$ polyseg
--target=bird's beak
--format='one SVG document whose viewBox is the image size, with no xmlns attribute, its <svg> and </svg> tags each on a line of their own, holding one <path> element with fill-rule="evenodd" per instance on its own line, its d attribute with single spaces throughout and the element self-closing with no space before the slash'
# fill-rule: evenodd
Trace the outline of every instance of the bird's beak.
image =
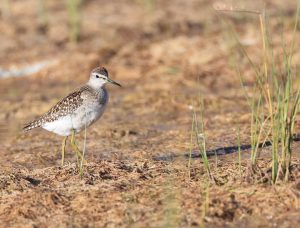
<svg viewBox="0 0 300 228">
<path fill-rule="evenodd" d="M 107 81 L 112 84 L 116 85 L 120 87 L 122 87 L 120 84 L 108 78 Z"/>
</svg>

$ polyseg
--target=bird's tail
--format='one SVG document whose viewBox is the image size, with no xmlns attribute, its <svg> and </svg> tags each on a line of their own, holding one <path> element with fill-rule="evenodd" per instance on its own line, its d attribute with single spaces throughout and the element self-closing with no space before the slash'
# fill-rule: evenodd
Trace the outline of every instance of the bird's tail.
<svg viewBox="0 0 300 228">
<path fill-rule="evenodd" d="M 27 124 L 23 127 L 23 131 L 25 131 L 25 132 L 33 129 L 39 127 L 41 127 L 42 123 L 43 122 L 39 119 L 37 119 Z"/>
</svg>

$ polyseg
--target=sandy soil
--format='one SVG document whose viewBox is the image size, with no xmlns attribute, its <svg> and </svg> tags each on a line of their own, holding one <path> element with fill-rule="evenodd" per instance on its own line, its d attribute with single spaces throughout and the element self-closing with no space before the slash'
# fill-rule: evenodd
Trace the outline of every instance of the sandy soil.
<svg viewBox="0 0 300 228">
<path fill-rule="evenodd" d="M 63 1 L 47 1 L 48 28 L 42 30 L 37 10 L 37 0 L 12 1 L 9 12 L 1 11 L 0 30 L 0 68 L 22 68 L 41 61 L 51 61 L 50 65 L 35 74 L 25 77 L 0 79 L 1 102 L 0 123 L 0 219 L 2 227 L 196 227 L 297 227 L 300 223 L 300 181 L 300 169 L 299 142 L 295 142 L 290 183 L 279 182 L 276 186 L 270 185 L 270 148 L 261 149 L 257 172 L 252 172 L 249 165 L 250 150 L 242 150 L 242 167 L 239 171 L 237 153 L 209 158 L 215 183 L 209 183 L 206 172 L 200 159 L 192 159 L 190 169 L 188 159 L 183 156 L 189 152 L 192 120 L 192 108 L 199 107 L 199 92 L 204 97 L 205 113 L 205 125 L 208 150 L 237 145 L 237 130 L 240 126 L 242 144 L 250 144 L 250 112 L 234 67 L 235 61 L 232 57 L 237 50 L 233 45 L 229 24 L 235 28 L 239 37 L 256 64 L 261 60 L 261 41 L 259 35 L 259 21 L 255 15 L 219 13 L 213 10 L 212 1 L 184 0 L 164 1 L 121 0 L 103 1 L 85 0 L 82 9 L 82 29 L 78 45 L 69 41 L 67 15 Z M 109 87 L 110 103 L 102 119 L 88 129 L 86 158 L 88 162 L 83 177 L 79 176 L 74 153 L 68 144 L 65 167 L 60 166 L 61 137 L 40 129 L 24 134 L 21 130 L 24 123 L 46 111 L 62 97 L 86 81 L 90 70 L 99 64 L 106 66 L 112 78 L 122 84 L 123 88 Z M 285 4 L 280 1 L 266 2 L 275 51 L 282 52 L 280 27 L 284 25 L 284 35 L 287 42 L 291 39 L 295 12 L 295 3 Z M 250 88 L 254 81 L 253 72 L 245 57 L 241 55 L 238 62 Z M 263 4 L 257 1 L 242 6 L 260 10 Z M 84 135 L 77 135 L 79 144 L 83 145 Z M 300 52 L 294 54 L 295 63 L 299 62 Z"/>
</svg>

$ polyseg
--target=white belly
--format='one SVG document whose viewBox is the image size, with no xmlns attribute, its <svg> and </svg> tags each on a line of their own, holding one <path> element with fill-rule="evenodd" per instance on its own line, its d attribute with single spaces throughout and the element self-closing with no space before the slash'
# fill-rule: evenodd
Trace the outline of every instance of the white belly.
<svg viewBox="0 0 300 228">
<path fill-rule="evenodd" d="M 87 107 L 82 107 L 76 110 L 73 114 L 63 117 L 60 118 L 52 122 L 45 123 L 42 127 L 43 128 L 47 130 L 55 133 L 62 136 L 67 136 L 71 135 L 73 130 L 77 133 L 83 130 L 87 127 L 89 126 L 99 119 L 102 115 L 105 109 L 106 105 L 102 105 L 98 104 L 100 105 L 95 105 Z"/>
</svg>

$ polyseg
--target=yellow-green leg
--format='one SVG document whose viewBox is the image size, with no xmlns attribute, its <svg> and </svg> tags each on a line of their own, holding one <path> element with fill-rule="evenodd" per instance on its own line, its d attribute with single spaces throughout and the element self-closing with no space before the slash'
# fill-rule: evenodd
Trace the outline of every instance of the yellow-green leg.
<svg viewBox="0 0 300 228">
<path fill-rule="evenodd" d="M 79 166 L 80 164 L 80 162 L 82 159 L 83 163 L 86 163 L 85 159 L 83 157 L 82 153 L 78 147 L 75 141 L 75 130 L 73 130 L 72 133 L 71 141 L 71 145 L 73 149 L 76 154 L 77 158 L 77 162 Z"/>
<path fill-rule="evenodd" d="M 68 138 L 68 136 L 67 136 L 63 139 L 62 144 L 62 158 L 61 163 L 62 167 L 64 164 L 64 160 L 65 152 L 66 142 Z"/>
</svg>

